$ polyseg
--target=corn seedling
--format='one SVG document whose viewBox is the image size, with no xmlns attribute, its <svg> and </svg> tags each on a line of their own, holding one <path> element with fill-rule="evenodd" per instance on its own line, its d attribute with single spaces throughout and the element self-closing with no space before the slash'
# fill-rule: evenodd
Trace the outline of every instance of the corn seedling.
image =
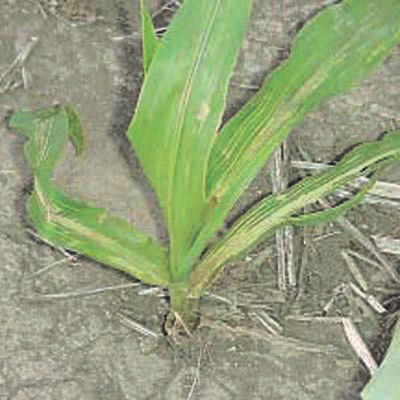
<svg viewBox="0 0 400 400">
<path fill-rule="evenodd" d="M 17 111 L 11 117 L 10 126 L 26 135 L 25 155 L 33 171 L 34 186 L 27 207 L 30 220 L 40 235 L 52 244 L 83 254 L 111 267 L 118 269 L 145 283 L 165 288 L 170 295 L 170 311 L 166 321 L 166 331 L 170 333 L 183 328 L 192 331 L 198 323 L 198 300 L 226 265 L 284 226 L 310 224 L 333 219 L 358 203 L 374 183 L 378 173 L 386 166 L 400 159 L 400 131 L 389 132 L 380 140 L 360 145 L 349 152 L 332 168 L 298 182 L 283 192 L 265 197 L 236 219 L 227 231 L 217 236 L 234 204 L 269 158 L 306 114 L 329 99 L 357 85 L 375 67 L 382 62 L 400 40 L 400 2 L 396 0 L 346 0 L 323 10 L 298 33 L 288 59 L 267 78 L 258 92 L 240 111 L 223 125 L 222 120 L 229 83 L 248 24 L 252 6 L 252 0 L 185 0 L 162 38 L 158 38 L 143 0 L 141 7 L 142 22 L 144 82 L 127 136 L 139 159 L 142 168 L 155 191 L 162 209 L 169 235 L 168 249 L 123 220 L 112 216 L 108 212 L 67 196 L 57 187 L 52 178 L 54 169 L 70 139 L 78 154 L 84 149 L 84 135 L 77 114 L 71 106 L 65 106 L 32 112 Z M 302 209 L 361 176 L 370 176 L 370 180 L 350 199 L 329 210 L 303 214 Z"/>
</svg>

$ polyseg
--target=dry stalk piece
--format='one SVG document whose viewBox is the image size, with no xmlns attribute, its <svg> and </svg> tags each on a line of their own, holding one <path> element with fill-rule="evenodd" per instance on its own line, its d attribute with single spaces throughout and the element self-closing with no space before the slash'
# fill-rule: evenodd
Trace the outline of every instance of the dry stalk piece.
<svg viewBox="0 0 400 400">
<path fill-rule="evenodd" d="M 65 263 L 69 263 L 75 260 L 76 256 L 74 255 L 69 255 L 68 257 L 62 258 L 51 263 L 41 268 L 33 273 L 29 276 L 28 275 L 27 279 L 32 279 L 37 277 L 41 275 L 55 267 L 61 265 Z"/>
<path fill-rule="evenodd" d="M 339 216 L 336 221 L 344 230 L 350 234 L 365 248 L 375 256 L 380 263 L 380 268 L 394 280 L 395 282 L 400 283 L 399 275 L 383 254 L 381 254 L 372 241 L 368 238 L 353 224 L 346 218 L 342 216 Z M 325 209 L 331 207 L 328 201 L 324 200 L 319 200 L 319 201 Z"/>
<path fill-rule="evenodd" d="M 348 253 L 344 250 L 343 251 L 342 249 L 341 254 L 344 259 L 349 270 L 358 283 L 364 291 L 368 291 L 368 285 L 366 281 L 358 267 L 355 262 Z"/>
<path fill-rule="evenodd" d="M 50 300 L 57 299 L 55 300 L 65 299 L 95 295 L 106 292 L 126 289 L 142 285 L 139 283 L 130 283 L 128 284 L 124 284 L 92 289 L 84 289 L 76 291 L 60 293 L 56 293 L 44 294 L 38 295 L 30 299 L 35 301 L 46 300 Z"/>
<path fill-rule="evenodd" d="M 251 312 L 250 316 L 255 318 L 256 320 L 260 322 L 263 327 L 268 330 L 270 334 L 276 335 L 281 334 L 283 330 L 283 328 L 276 320 L 271 317 L 264 311 L 260 311 L 256 312 Z"/>
<path fill-rule="evenodd" d="M 354 256 L 352 257 L 357 258 L 362 261 L 374 267 L 379 269 L 381 268 L 380 264 L 376 261 L 371 259 L 364 255 L 353 250 L 348 249 L 347 252 L 348 254 Z M 373 239 L 373 236 L 372 237 Z"/>
<path fill-rule="evenodd" d="M 277 230 L 275 236 L 276 240 L 277 260 L 278 288 L 283 291 L 287 290 L 287 286 L 291 287 L 295 287 L 297 283 L 296 280 L 293 253 L 293 229 L 290 225 Z M 274 167 L 272 173 L 272 183 L 273 193 L 277 194 L 286 190 L 288 186 L 288 177 L 287 173 L 288 169 L 289 155 L 288 144 L 285 140 L 280 147 L 276 151 L 274 155 Z"/>
<path fill-rule="evenodd" d="M 143 335 L 144 336 L 154 338 L 158 338 L 161 336 L 155 332 L 154 331 L 147 328 L 141 324 L 126 316 L 120 313 L 118 313 L 118 315 L 120 323 L 133 330 Z"/>
<path fill-rule="evenodd" d="M 364 341 L 361 336 L 356 327 L 350 318 L 343 318 L 342 323 L 344 330 L 346 336 L 351 346 L 357 355 L 368 369 L 371 375 L 372 375 L 376 372 L 378 368 L 377 364 Z"/>
<path fill-rule="evenodd" d="M 358 286 L 351 282 L 349 284 L 350 287 L 353 291 L 355 293 L 361 298 L 368 303 L 371 308 L 376 312 L 379 314 L 383 314 L 387 312 L 387 311 L 383 305 L 377 300 L 375 296 L 368 294 L 364 293 Z"/>
<path fill-rule="evenodd" d="M 400 239 L 395 238 L 386 236 L 382 236 L 374 235 L 372 237 L 376 245 L 382 252 L 395 255 L 400 255 Z"/>
<path fill-rule="evenodd" d="M 377 181 L 374 186 L 370 189 L 368 194 L 364 197 L 364 202 L 371 203 L 376 203 L 393 200 L 390 204 L 397 207 L 400 207 L 400 185 L 393 183 L 382 181 Z M 331 165 L 306 161 L 297 161 L 294 160 L 290 163 L 293 168 L 308 170 L 321 171 L 334 167 Z M 361 176 L 349 185 L 352 189 L 358 189 L 369 181 L 369 179 Z M 338 194 L 342 197 L 350 197 L 352 194 L 349 190 L 338 190 Z"/>
<path fill-rule="evenodd" d="M 0 93 L 4 93 L 9 90 L 20 86 L 21 82 L 17 81 L 18 82 L 14 81 L 14 76 L 18 71 L 21 75 L 22 85 L 26 88 L 28 87 L 28 81 L 24 67 L 26 62 L 31 54 L 34 48 L 39 41 L 38 37 L 33 36 L 27 44 L 18 54 L 12 63 L 1 73 L 0 78 Z"/>
</svg>

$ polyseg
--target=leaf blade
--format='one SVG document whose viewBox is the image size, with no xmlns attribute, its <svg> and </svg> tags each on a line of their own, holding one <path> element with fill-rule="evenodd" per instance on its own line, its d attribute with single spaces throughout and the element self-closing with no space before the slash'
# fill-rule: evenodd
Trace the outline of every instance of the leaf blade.
<svg viewBox="0 0 400 400">
<path fill-rule="evenodd" d="M 223 129 L 210 157 L 210 173 L 208 177 L 208 186 L 210 192 L 223 175 L 227 175 L 226 167 L 236 168 L 232 173 L 237 173 L 253 160 L 257 151 L 252 153 L 245 148 L 240 151 L 247 156 L 237 164 L 230 162 L 218 164 L 215 158 L 222 157 L 222 148 L 227 149 L 225 154 L 231 152 L 233 146 L 239 147 L 238 138 L 242 144 L 249 133 L 255 138 L 263 130 L 268 130 L 263 146 L 259 143 L 251 143 L 251 149 L 256 150 L 258 146 L 268 148 L 268 154 L 272 153 L 289 129 L 284 126 L 284 133 L 279 136 L 276 132 L 284 122 L 292 126 L 310 110 L 327 99 L 347 90 L 362 80 L 368 72 L 382 60 L 400 40 L 400 30 L 398 22 L 400 15 L 400 5 L 395 1 L 371 1 L 367 3 L 349 0 L 338 5 L 330 7 L 322 12 L 305 26 L 296 39 L 290 56 L 286 63 L 273 74 L 265 83 L 256 98 L 241 110 Z M 251 118 L 256 118 L 253 122 L 256 126 L 253 133 L 244 123 L 251 123 Z M 266 100 L 266 104 L 254 104 Z M 257 115 L 263 111 L 266 115 Z"/>
<path fill-rule="evenodd" d="M 138 156 L 144 171 L 156 191 L 164 212 L 170 235 L 171 259 L 172 273 L 180 277 L 188 270 L 183 260 L 203 222 L 203 216 L 208 206 L 205 197 L 205 183 L 208 158 L 216 132 L 221 120 L 229 81 L 248 22 L 251 5 L 251 0 L 237 2 L 231 1 L 187 0 L 181 7 L 159 45 L 145 80 L 134 117 L 127 134 Z M 162 89 L 159 82 L 163 82 Z"/>
<path fill-rule="evenodd" d="M 350 152 L 334 167 L 315 176 L 305 178 L 282 193 L 270 196 L 262 200 L 240 217 L 227 234 L 208 251 L 193 272 L 192 283 L 193 296 L 198 296 L 206 285 L 210 283 L 228 260 L 238 256 L 270 235 L 279 227 L 294 222 L 295 224 L 319 222 L 323 214 L 312 216 L 290 218 L 306 206 L 325 196 L 338 188 L 360 176 L 369 174 L 389 164 L 400 160 L 400 131 L 395 131 L 386 135 L 382 140 L 364 144 L 357 147 Z M 329 212 L 324 216 L 337 217 L 337 211 L 347 211 L 350 206 L 356 205 L 369 187 L 369 183 L 364 189 L 346 204 L 338 205 L 339 209 Z M 376 174 L 370 183 L 375 183 Z"/>
<path fill-rule="evenodd" d="M 52 177 L 55 166 L 62 156 L 69 138 L 72 141 L 78 153 L 82 150 L 84 145 L 83 130 L 75 111 L 68 107 L 46 109 L 34 113 L 26 112 L 15 112 L 11 118 L 9 127 L 29 137 L 25 147 L 25 155 L 33 171 L 34 179 L 33 192 L 28 200 L 27 209 L 29 218 L 41 236 L 54 245 L 66 248 L 86 255 L 100 262 L 125 272 L 147 283 L 167 286 L 167 259 L 165 250 L 125 221 L 111 216 L 103 209 L 91 206 L 81 201 L 66 197 L 52 182 Z"/>
<path fill-rule="evenodd" d="M 363 400 L 372 400 L 395 399 L 398 395 L 400 391 L 400 386 L 398 376 L 399 376 L 400 354 L 400 321 L 398 321 L 395 327 L 394 334 L 391 343 L 383 361 L 378 370 L 372 377 L 369 382 L 363 390 L 361 394 Z"/>
<path fill-rule="evenodd" d="M 166 252 L 149 238 L 122 219 L 110 216 L 105 209 L 94 207 L 66 196 L 47 180 L 35 177 L 34 192 L 28 201 L 27 208 L 30 220 L 36 228 L 40 236 L 44 238 L 55 246 L 65 248 L 89 257 L 101 263 L 124 272 L 135 278 L 149 284 L 167 287 L 168 283 Z"/>
<path fill-rule="evenodd" d="M 400 40 L 400 3 L 394 0 L 361 2 L 357 0 L 348 0 L 326 9 L 306 25 L 295 40 L 290 58 L 267 79 L 261 89 L 221 130 L 211 152 L 207 180 L 208 201 L 216 206 L 188 256 L 194 259 L 200 255 L 205 243 L 222 225 L 233 205 L 272 153 L 309 111 L 336 94 L 342 93 L 361 81 L 377 64 L 383 60 Z"/>
<path fill-rule="evenodd" d="M 145 2 L 147 0 L 141 0 L 140 9 L 141 7 L 141 17 L 142 37 L 143 69 L 146 74 L 159 44 L 159 40 L 156 34 L 150 13 L 148 8 Z"/>
</svg>

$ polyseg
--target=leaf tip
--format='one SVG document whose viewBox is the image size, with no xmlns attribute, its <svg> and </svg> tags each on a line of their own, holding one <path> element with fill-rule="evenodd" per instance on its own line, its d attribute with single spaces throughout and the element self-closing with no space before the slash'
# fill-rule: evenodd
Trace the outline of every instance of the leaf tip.
<svg viewBox="0 0 400 400">
<path fill-rule="evenodd" d="M 70 105 L 66 105 L 65 110 L 68 122 L 68 131 L 69 137 L 75 149 L 76 155 L 81 155 L 87 146 L 87 141 L 85 132 L 79 118 L 77 111 Z"/>
</svg>

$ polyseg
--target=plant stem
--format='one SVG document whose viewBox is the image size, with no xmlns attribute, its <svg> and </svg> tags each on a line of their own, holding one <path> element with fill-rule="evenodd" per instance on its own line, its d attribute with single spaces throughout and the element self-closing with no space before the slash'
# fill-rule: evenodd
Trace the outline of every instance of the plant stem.
<svg viewBox="0 0 400 400">
<path fill-rule="evenodd" d="M 199 298 L 190 296 L 189 293 L 190 291 L 187 284 L 179 283 L 174 283 L 169 287 L 170 301 L 170 310 L 165 325 L 165 329 L 168 335 L 173 336 L 181 333 L 190 335 L 196 328 L 199 323 L 200 316 L 199 311 Z"/>
</svg>

